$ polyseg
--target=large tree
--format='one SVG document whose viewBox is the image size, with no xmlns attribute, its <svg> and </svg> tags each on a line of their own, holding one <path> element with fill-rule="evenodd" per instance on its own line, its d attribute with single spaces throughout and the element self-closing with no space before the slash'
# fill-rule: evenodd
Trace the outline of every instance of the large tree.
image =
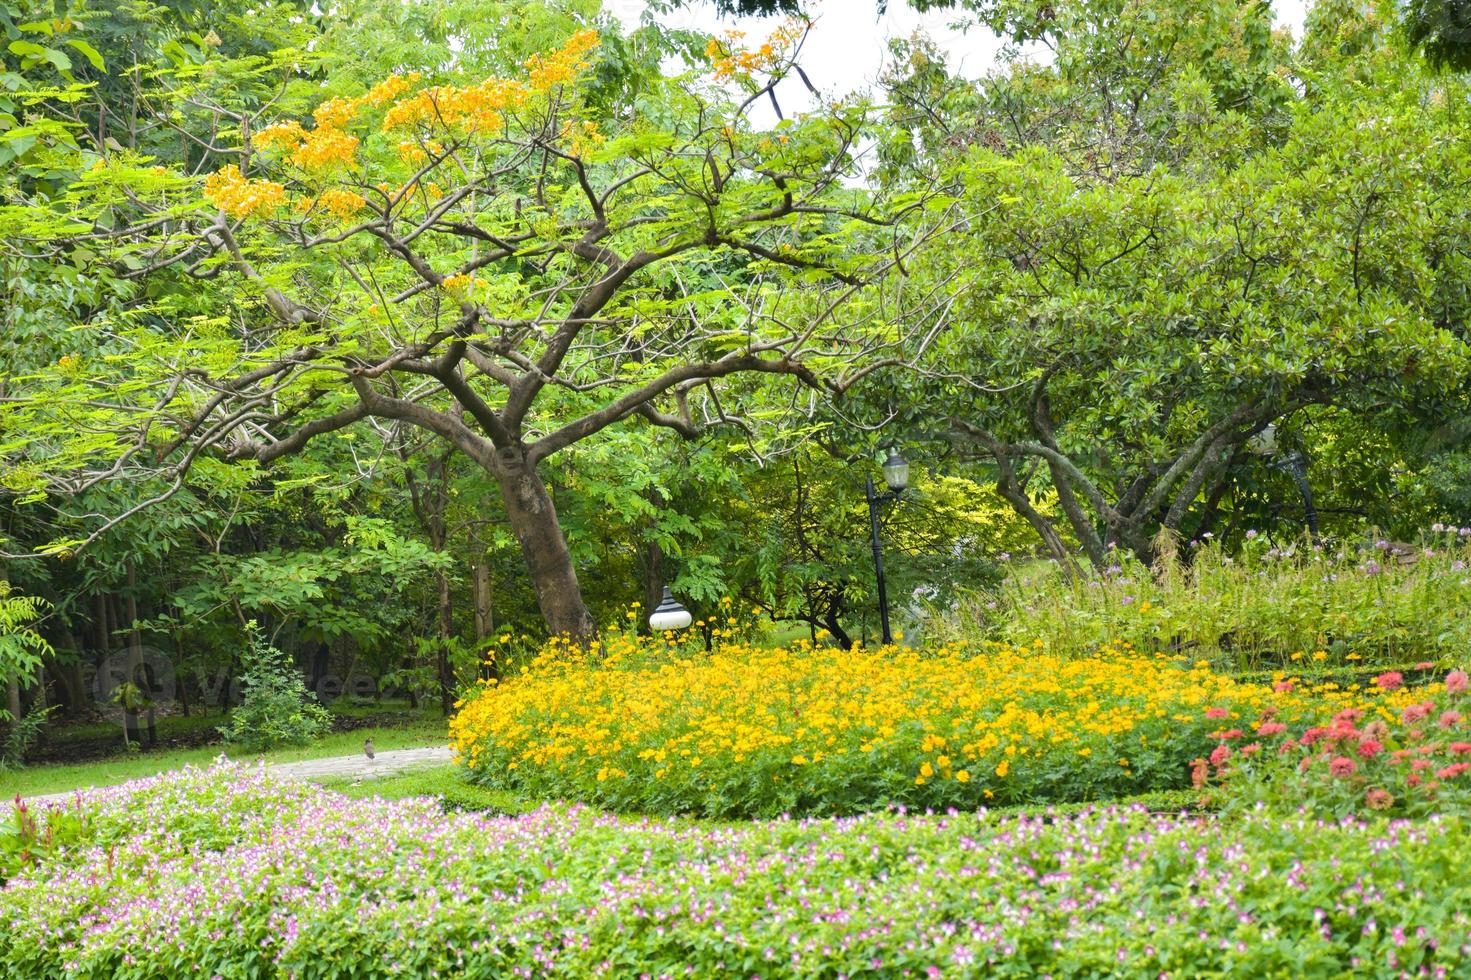
<svg viewBox="0 0 1471 980">
<path fill-rule="evenodd" d="M 223 126 L 208 148 L 234 157 L 202 182 L 123 151 L 99 149 L 94 166 L 64 200 L 66 228 L 45 247 L 85 250 L 114 273 L 123 301 L 96 308 L 73 326 L 119 352 L 118 358 L 72 358 L 33 378 L 6 406 L 7 448 L 14 459 L 47 452 L 49 488 L 70 491 L 110 478 L 148 478 L 174 494 L 203 461 L 272 462 L 355 427 L 406 424 L 434 434 L 493 477 L 550 630 L 584 637 L 595 630 L 540 466 L 548 457 L 633 416 L 691 435 L 729 417 L 717 383 L 736 374 L 782 376 L 813 389 L 855 375 L 864 359 L 900 343 L 905 318 L 893 294 L 869 286 L 881 271 L 912 251 L 923 234 L 921 199 L 882 200 L 845 186 L 867 118 L 863 108 L 836 108 L 756 133 L 744 121 L 744 107 L 767 92 L 759 78 L 791 55 L 801 32 L 787 26 L 765 48 L 745 53 L 715 46 L 710 70 L 611 92 L 594 71 L 600 36 L 584 28 L 552 52 L 532 56 L 519 76 L 431 81 L 416 74 L 393 75 L 356 94 L 333 95 L 303 119 L 236 102 L 213 105 Z M 206 49 L 200 63 L 174 76 L 172 91 L 189 104 L 208 105 L 214 82 Z M 84 542 L 123 515 L 114 514 L 65 547 Z M 279 54 L 258 70 L 278 74 L 288 56 Z"/>
<path fill-rule="evenodd" d="M 1301 449 L 1304 421 L 1329 406 L 1367 418 L 1429 418 L 1464 411 L 1467 373 L 1468 173 L 1466 87 L 1454 78 L 1426 76 L 1379 22 L 1315 21 L 1297 51 L 1270 33 L 1264 8 L 1227 1 L 1192 6 L 1098 0 L 1061 10 L 1043 26 L 1058 56 L 1051 64 L 1019 63 L 974 85 L 940 83 L 944 70 L 921 50 L 894 81 L 896 120 L 905 127 L 886 153 L 896 174 L 915 167 L 939 173 L 962 204 L 966 227 L 914 268 L 945 283 L 957 299 L 942 339 L 919 362 L 927 379 L 911 400 L 915 419 L 990 467 L 999 491 L 1032 523 L 1053 555 L 1068 561 L 1078 546 L 1092 562 L 1106 565 L 1111 544 L 1150 558 L 1160 528 L 1188 537 L 1213 531 L 1240 473 L 1257 466 L 1251 439 L 1275 423 L 1284 450 Z M 1042 514 L 1033 502 L 1041 489 L 1055 489 L 1061 520 Z"/>
</svg>

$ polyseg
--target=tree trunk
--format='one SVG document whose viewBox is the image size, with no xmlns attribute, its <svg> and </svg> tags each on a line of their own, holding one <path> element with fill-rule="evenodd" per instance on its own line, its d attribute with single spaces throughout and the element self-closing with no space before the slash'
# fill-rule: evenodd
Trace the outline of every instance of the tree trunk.
<svg viewBox="0 0 1471 980">
<path fill-rule="evenodd" d="M 472 570 L 473 576 L 474 631 L 477 652 L 483 655 L 489 638 L 494 628 L 492 583 L 488 556 L 478 552 Z M 488 679 L 500 677 L 500 663 L 493 660 L 482 665 L 481 676 Z"/>
<path fill-rule="evenodd" d="M 647 634 L 652 631 L 648 626 L 648 617 L 662 600 L 663 589 L 665 584 L 663 555 L 661 547 L 657 542 L 650 540 L 645 548 L 641 549 L 643 579 L 643 605 L 638 621 L 638 632 Z"/>
<path fill-rule="evenodd" d="M 450 576 L 442 569 L 438 574 L 438 613 L 439 641 L 436 645 L 436 669 L 439 687 L 442 714 L 447 718 L 453 710 L 454 692 L 450 668 L 449 653 L 450 645 L 454 640 L 453 598 Z"/>
<path fill-rule="evenodd" d="M 7 709 L 12 726 L 19 722 L 22 716 L 21 705 L 21 690 L 18 678 L 10 678 L 7 682 Z"/>
<path fill-rule="evenodd" d="M 590 643 L 596 636 L 596 625 L 582 598 L 574 565 L 551 498 L 539 475 L 519 448 L 507 448 L 497 451 L 494 475 L 501 490 L 510 526 L 520 545 L 542 615 L 551 635 L 567 637 L 582 644 Z"/>
</svg>

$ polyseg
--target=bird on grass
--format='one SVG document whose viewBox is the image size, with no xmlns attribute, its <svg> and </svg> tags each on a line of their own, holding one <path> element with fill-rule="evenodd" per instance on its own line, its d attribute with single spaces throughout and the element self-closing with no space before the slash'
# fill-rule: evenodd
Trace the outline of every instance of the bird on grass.
<svg viewBox="0 0 1471 980">
<path fill-rule="evenodd" d="M 363 753 L 370 762 L 375 758 L 375 753 L 372 741 L 371 739 L 366 739 L 363 746 Z"/>
</svg>

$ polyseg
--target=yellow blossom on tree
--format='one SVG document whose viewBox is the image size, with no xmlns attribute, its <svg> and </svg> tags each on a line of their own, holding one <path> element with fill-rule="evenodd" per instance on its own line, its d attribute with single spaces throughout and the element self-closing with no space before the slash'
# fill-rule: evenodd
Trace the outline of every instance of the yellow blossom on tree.
<svg viewBox="0 0 1471 980">
<path fill-rule="evenodd" d="M 285 200 L 285 190 L 282 184 L 271 181 L 249 179 L 244 177 L 236 165 L 228 165 L 205 178 L 204 197 L 231 217 L 242 218 L 267 214 L 277 209 Z"/>
</svg>

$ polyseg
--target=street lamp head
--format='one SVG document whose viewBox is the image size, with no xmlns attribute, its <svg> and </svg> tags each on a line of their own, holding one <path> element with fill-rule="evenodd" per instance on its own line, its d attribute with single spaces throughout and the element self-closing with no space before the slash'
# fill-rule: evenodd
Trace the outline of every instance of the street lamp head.
<svg viewBox="0 0 1471 980">
<path fill-rule="evenodd" d="M 900 492 L 907 488 L 909 480 L 909 463 L 900 456 L 896 449 L 891 448 L 888 457 L 882 464 L 882 471 L 886 483 L 892 492 Z"/>
<path fill-rule="evenodd" d="M 1277 430 L 1274 423 L 1270 423 L 1247 441 L 1247 447 L 1250 452 L 1259 456 L 1268 457 L 1275 455 L 1278 448 Z"/>
<path fill-rule="evenodd" d="M 673 597 L 671 589 L 667 585 L 663 590 L 662 600 L 649 617 L 650 629 L 664 631 L 683 629 L 692 623 L 692 614 Z"/>
</svg>

